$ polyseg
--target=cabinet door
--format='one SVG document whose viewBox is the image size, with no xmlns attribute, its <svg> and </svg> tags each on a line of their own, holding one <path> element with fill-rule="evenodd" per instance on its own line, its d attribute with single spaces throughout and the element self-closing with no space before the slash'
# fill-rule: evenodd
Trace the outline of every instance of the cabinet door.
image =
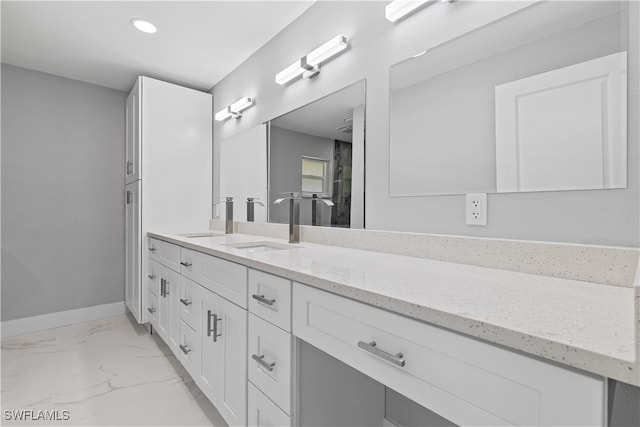
<svg viewBox="0 0 640 427">
<path fill-rule="evenodd" d="M 201 299 L 201 320 L 200 324 L 201 344 L 201 359 L 200 368 L 196 381 L 204 393 L 216 407 L 225 420 L 231 426 L 240 425 L 246 425 L 247 389 L 247 312 L 229 301 L 209 291 L 203 291 Z"/>
<path fill-rule="evenodd" d="M 246 426 L 247 398 L 247 311 L 222 298 L 222 321 L 218 327 L 221 332 L 222 354 L 220 369 L 221 380 L 218 385 L 220 389 L 219 394 L 221 398 L 217 407 L 230 426 Z"/>
<path fill-rule="evenodd" d="M 212 403 L 217 406 L 220 400 L 218 385 L 220 381 L 218 368 L 221 363 L 222 353 L 222 344 L 220 334 L 217 329 L 220 327 L 222 316 L 221 298 L 209 291 L 203 291 L 200 300 L 200 313 L 201 361 L 199 371 L 195 378 L 197 383 L 203 392 Z"/>
<path fill-rule="evenodd" d="M 139 131 L 140 127 L 140 107 L 139 84 L 137 81 L 126 101 L 126 148 L 125 179 L 126 185 L 140 179 L 139 169 L 140 161 L 140 135 Z"/>
<path fill-rule="evenodd" d="M 158 264 L 156 266 L 158 272 L 159 282 L 157 331 L 158 335 L 169 345 L 170 317 L 170 294 L 166 293 L 169 288 L 168 283 L 170 269 Z M 175 353 L 175 349 L 173 349 Z"/>
<path fill-rule="evenodd" d="M 139 181 L 126 186 L 125 191 L 125 234 L 126 238 L 125 251 L 125 301 L 128 308 L 139 323 L 141 319 L 141 249 L 141 240 L 140 189 Z"/>
</svg>

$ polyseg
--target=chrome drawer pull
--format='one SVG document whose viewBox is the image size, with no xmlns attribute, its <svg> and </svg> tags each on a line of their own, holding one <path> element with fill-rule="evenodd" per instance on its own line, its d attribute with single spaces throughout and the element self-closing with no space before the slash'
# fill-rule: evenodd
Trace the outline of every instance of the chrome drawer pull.
<svg viewBox="0 0 640 427">
<path fill-rule="evenodd" d="M 192 263 L 188 262 L 180 262 L 180 263 L 182 266 L 187 267 L 187 268 L 192 266 Z"/>
<path fill-rule="evenodd" d="M 179 347 L 183 352 L 185 355 L 189 353 L 192 350 L 187 346 L 183 345 L 179 345 Z"/>
<path fill-rule="evenodd" d="M 253 353 L 252 358 L 254 360 L 263 367 L 270 372 L 273 371 L 274 367 L 276 364 L 275 362 L 269 363 L 265 361 L 264 360 L 264 355 L 259 356 Z"/>
<path fill-rule="evenodd" d="M 155 252 L 156 250 L 157 249 L 153 247 L 149 247 L 148 250 L 152 252 Z"/>
<path fill-rule="evenodd" d="M 376 356 L 394 364 L 400 367 L 405 367 L 405 361 L 402 353 L 398 353 L 394 355 L 378 348 L 375 341 L 368 343 L 362 341 L 358 341 L 358 347 Z"/>
<path fill-rule="evenodd" d="M 189 300 L 180 298 L 180 302 L 186 306 L 188 306 L 192 304 L 193 303 Z"/>
<path fill-rule="evenodd" d="M 157 277 L 153 274 L 149 274 L 151 275 L 148 275 L 148 278 L 152 280 L 153 280 Z"/>
<path fill-rule="evenodd" d="M 149 310 L 148 311 L 153 314 L 154 312 L 155 314 L 156 309 L 152 307 L 147 309 Z"/>
<path fill-rule="evenodd" d="M 252 298 L 264 304 L 272 307 L 276 300 L 274 299 L 268 299 L 263 295 L 254 294 L 253 293 Z"/>
</svg>

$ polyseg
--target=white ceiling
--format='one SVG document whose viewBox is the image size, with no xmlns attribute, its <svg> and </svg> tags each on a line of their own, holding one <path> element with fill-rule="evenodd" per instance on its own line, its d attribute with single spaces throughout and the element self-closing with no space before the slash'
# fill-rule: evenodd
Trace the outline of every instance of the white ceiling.
<svg viewBox="0 0 640 427">
<path fill-rule="evenodd" d="M 1 0 L 1 58 L 4 63 L 104 86 L 127 91 L 133 86 L 136 76 L 145 75 L 207 91 L 311 6 L 315 0 L 286 1 L 13 1 Z M 135 17 L 150 21 L 158 27 L 158 32 L 152 35 L 143 33 L 133 28 L 128 21 Z"/>
</svg>

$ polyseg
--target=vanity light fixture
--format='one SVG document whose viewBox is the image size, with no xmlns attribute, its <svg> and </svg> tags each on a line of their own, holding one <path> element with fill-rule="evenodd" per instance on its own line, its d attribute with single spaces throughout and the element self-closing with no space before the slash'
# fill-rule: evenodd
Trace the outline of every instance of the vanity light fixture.
<svg viewBox="0 0 640 427">
<path fill-rule="evenodd" d="M 316 75 L 320 72 L 319 68 L 321 64 L 331 59 L 338 54 L 343 51 L 348 47 L 348 42 L 345 36 L 338 35 L 312 51 L 275 75 L 275 83 L 282 85 L 286 84 L 301 76 L 308 77 L 312 77 Z"/>
<path fill-rule="evenodd" d="M 391 22 L 394 22 L 416 11 L 420 8 L 430 3 L 432 3 L 436 0 L 394 0 L 385 6 L 385 18 Z M 449 3 L 454 0 L 440 0 L 441 3 Z"/>
<path fill-rule="evenodd" d="M 133 26 L 140 31 L 146 33 L 152 34 L 157 32 L 157 27 L 153 24 L 149 22 L 142 19 L 136 18 L 134 18 L 130 20 L 131 25 Z"/>
<path fill-rule="evenodd" d="M 255 99 L 248 97 L 243 97 L 230 105 L 221 110 L 215 114 L 215 121 L 224 121 L 232 117 L 237 119 L 243 116 L 241 112 L 254 105 Z"/>
</svg>

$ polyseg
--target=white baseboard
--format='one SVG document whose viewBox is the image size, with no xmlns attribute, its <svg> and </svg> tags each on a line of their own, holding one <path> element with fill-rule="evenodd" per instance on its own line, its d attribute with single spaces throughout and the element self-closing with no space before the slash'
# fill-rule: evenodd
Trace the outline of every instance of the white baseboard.
<svg viewBox="0 0 640 427">
<path fill-rule="evenodd" d="M 119 302 L 77 309 L 47 314 L 1 322 L 0 336 L 4 337 L 8 337 L 79 323 L 120 315 L 126 313 L 126 309 L 124 301 Z"/>
</svg>

